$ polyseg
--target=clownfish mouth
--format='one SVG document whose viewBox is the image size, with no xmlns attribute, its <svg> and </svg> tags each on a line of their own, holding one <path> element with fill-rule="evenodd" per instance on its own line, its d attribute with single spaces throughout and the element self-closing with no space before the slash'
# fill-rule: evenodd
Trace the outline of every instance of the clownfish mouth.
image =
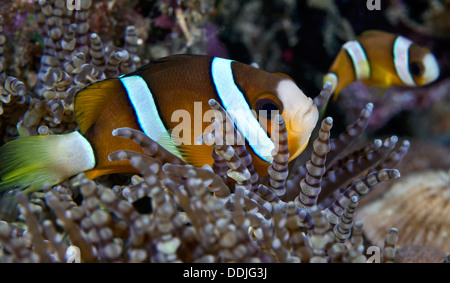
<svg viewBox="0 0 450 283">
<path fill-rule="evenodd" d="M 316 126 L 319 117 L 319 113 L 317 108 L 312 99 L 308 98 L 305 102 L 301 108 L 292 118 L 289 124 L 289 128 L 290 130 L 288 144 L 291 155 L 290 160 L 294 159 L 303 152 L 307 145 L 309 141 L 312 132 Z"/>
<path fill-rule="evenodd" d="M 319 117 L 319 113 L 316 106 L 311 98 L 305 95 L 292 80 L 281 80 L 277 88 L 277 92 L 284 107 L 282 114 L 285 120 L 288 133 L 288 145 L 290 154 L 292 159 L 299 155 L 306 146 L 309 140 L 310 136 L 316 125 Z"/>
<path fill-rule="evenodd" d="M 311 98 L 308 99 L 302 109 L 298 111 L 296 115 L 293 116 L 290 122 L 292 126 L 291 128 L 292 132 L 296 133 L 305 132 L 310 129 L 311 133 L 313 128 L 314 128 L 318 118 L 318 111 L 316 106 Z"/>
</svg>

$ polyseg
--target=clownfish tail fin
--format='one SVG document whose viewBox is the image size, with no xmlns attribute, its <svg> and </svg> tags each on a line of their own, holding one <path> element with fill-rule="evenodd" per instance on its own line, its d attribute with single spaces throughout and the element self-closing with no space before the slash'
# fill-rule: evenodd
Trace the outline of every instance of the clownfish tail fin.
<svg viewBox="0 0 450 283">
<path fill-rule="evenodd" d="M 69 134 L 57 135 L 46 135 L 32 136 L 21 138 L 8 142 L 0 148 L 0 190 L 13 189 L 25 189 L 25 193 L 41 190 L 43 185 L 54 185 L 75 174 L 91 169 L 95 166 L 95 160 L 92 148 L 88 141 L 78 132 L 74 132 Z"/>
</svg>

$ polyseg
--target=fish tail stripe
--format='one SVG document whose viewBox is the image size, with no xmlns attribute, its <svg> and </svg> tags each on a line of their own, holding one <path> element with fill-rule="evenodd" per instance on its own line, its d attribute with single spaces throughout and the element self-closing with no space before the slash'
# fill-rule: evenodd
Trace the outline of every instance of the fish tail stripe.
<svg viewBox="0 0 450 283">
<path fill-rule="evenodd" d="M 220 58 L 214 58 L 211 65 L 211 70 L 213 82 L 217 92 L 224 107 L 227 111 L 238 129 L 246 139 L 253 150 L 259 157 L 268 162 L 272 162 L 272 158 L 271 151 L 275 148 L 274 144 L 253 114 L 243 94 L 236 84 L 234 80 L 231 64 L 234 61 Z"/>
<path fill-rule="evenodd" d="M 351 58 L 353 63 L 354 68 L 357 80 L 361 80 L 370 78 L 370 65 L 365 52 L 363 48 L 359 42 L 357 41 L 350 41 L 343 45 L 343 47 L 347 52 Z"/>
<path fill-rule="evenodd" d="M 409 70 L 409 49 L 412 44 L 412 41 L 402 36 L 398 36 L 394 43 L 393 50 L 393 55 L 395 67 L 398 76 L 405 85 L 410 86 L 415 86 L 416 84 Z"/>
</svg>

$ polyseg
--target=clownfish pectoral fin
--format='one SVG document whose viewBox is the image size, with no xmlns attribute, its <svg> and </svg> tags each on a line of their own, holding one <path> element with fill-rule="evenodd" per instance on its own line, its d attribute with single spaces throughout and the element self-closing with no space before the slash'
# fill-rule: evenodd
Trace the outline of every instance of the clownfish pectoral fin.
<svg viewBox="0 0 450 283">
<path fill-rule="evenodd" d="M 186 162 L 184 158 L 184 150 L 181 146 L 182 142 L 182 140 L 174 135 L 172 135 L 172 130 L 169 129 L 164 133 L 161 136 L 156 142 L 160 145 L 165 149 L 174 155 Z"/>
<path fill-rule="evenodd" d="M 118 77 L 113 79 L 109 79 L 91 84 L 80 91 L 76 94 L 74 102 L 74 110 L 76 117 L 77 124 L 79 125 L 81 133 L 85 133 L 97 120 L 105 106 L 123 91 L 123 87 Z"/>
<path fill-rule="evenodd" d="M 181 151 L 183 151 L 183 160 L 189 164 L 195 167 L 200 168 L 206 164 L 212 166 L 213 161 L 211 153 L 212 153 L 213 148 L 214 147 L 203 144 L 201 145 L 180 145 Z"/>
<path fill-rule="evenodd" d="M 51 186 L 57 184 L 67 178 L 95 167 L 95 157 L 90 143 L 78 132 L 74 132 L 69 134 L 59 135 L 48 135 L 32 136 L 21 138 L 8 142 L 0 148 L 0 190 L 11 189 L 25 189 L 26 193 L 40 190 L 46 184 Z"/>
<path fill-rule="evenodd" d="M 173 130 L 170 129 L 160 137 L 156 142 L 171 153 L 178 157 L 185 162 L 195 167 L 201 167 L 206 164 L 212 165 L 212 161 L 211 152 L 212 148 L 205 145 L 196 145 L 188 144 L 184 143 L 182 138 L 180 138 L 177 134 L 173 134 Z"/>
</svg>

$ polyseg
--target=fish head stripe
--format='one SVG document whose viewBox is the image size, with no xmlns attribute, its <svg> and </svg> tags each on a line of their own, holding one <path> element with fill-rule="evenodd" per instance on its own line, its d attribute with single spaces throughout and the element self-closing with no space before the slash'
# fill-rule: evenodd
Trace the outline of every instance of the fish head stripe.
<svg viewBox="0 0 450 283">
<path fill-rule="evenodd" d="M 412 44 L 412 41 L 402 36 L 398 36 L 395 41 L 393 47 L 393 55 L 395 68 L 398 76 L 403 83 L 408 86 L 417 86 L 410 72 L 409 67 L 409 49 Z"/>
<path fill-rule="evenodd" d="M 365 52 L 361 45 L 358 41 L 354 40 L 355 41 L 350 41 L 344 44 L 343 47 L 347 52 L 351 58 L 353 64 L 356 77 L 357 80 L 361 80 L 370 78 L 370 65 Z"/>
<path fill-rule="evenodd" d="M 419 86 L 428 84 L 438 79 L 440 74 L 440 70 L 439 65 L 435 57 L 428 48 L 414 44 L 412 44 L 408 50 L 409 54 L 409 71 L 415 82 Z"/>
<path fill-rule="evenodd" d="M 214 57 L 212 61 L 211 66 L 211 72 L 214 85 L 217 93 L 224 107 L 227 111 L 237 128 L 245 138 L 252 149 L 259 157 L 267 162 L 272 162 L 273 158 L 271 153 L 275 146 L 273 142 L 262 127 L 252 111 L 243 93 L 236 84 L 234 78 L 231 63 L 232 65 L 233 60 Z"/>
</svg>

